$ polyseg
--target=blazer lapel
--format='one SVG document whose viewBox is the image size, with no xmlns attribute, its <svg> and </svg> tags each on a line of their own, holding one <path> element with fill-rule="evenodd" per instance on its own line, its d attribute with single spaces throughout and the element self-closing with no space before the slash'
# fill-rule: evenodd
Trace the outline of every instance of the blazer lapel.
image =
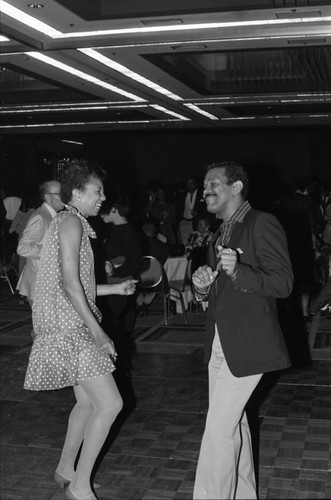
<svg viewBox="0 0 331 500">
<path fill-rule="evenodd" d="M 242 232 L 243 224 L 238 222 L 234 225 L 233 231 L 228 244 L 227 246 L 230 248 L 235 248 L 240 238 L 241 232 Z M 218 280 L 217 278 L 216 290 L 217 298 L 220 295 L 229 276 L 226 274 L 224 270 L 220 270 Z"/>
<path fill-rule="evenodd" d="M 215 232 L 209 245 L 208 254 L 208 263 L 215 271 L 216 267 L 216 258 L 215 245 L 217 240 L 219 236 L 221 231 L 220 226 Z"/>
</svg>

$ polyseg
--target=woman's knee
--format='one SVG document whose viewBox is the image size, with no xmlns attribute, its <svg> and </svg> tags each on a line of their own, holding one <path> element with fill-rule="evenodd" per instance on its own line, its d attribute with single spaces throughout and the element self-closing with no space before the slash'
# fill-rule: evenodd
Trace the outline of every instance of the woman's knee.
<svg viewBox="0 0 331 500">
<path fill-rule="evenodd" d="M 83 401 L 85 402 L 78 401 L 76 404 L 76 411 L 78 411 L 80 413 L 89 413 L 94 410 L 94 406 L 92 402 L 93 401 Z"/>
<path fill-rule="evenodd" d="M 122 398 L 118 392 L 118 395 L 114 398 L 111 400 L 110 405 L 112 412 L 113 413 L 117 415 L 119 414 L 123 407 L 123 402 Z"/>
<path fill-rule="evenodd" d="M 87 393 L 96 411 L 100 413 L 116 415 L 120 412 L 123 406 L 123 402 L 117 387 L 111 374 L 107 374 L 109 375 L 97 378 L 81 382 L 82 386 Z"/>
<path fill-rule="evenodd" d="M 113 394 L 108 397 L 105 398 L 97 405 L 96 410 L 106 415 L 111 415 L 115 417 L 119 414 L 123 407 L 123 401 L 119 393 L 115 395 L 113 395 Z"/>
</svg>

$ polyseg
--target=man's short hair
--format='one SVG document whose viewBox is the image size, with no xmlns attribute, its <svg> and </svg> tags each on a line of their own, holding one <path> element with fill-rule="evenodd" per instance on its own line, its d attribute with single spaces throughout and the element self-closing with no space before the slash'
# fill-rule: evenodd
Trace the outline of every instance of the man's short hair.
<svg viewBox="0 0 331 500">
<path fill-rule="evenodd" d="M 206 172 L 216 168 L 220 168 L 224 169 L 224 172 L 227 179 L 227 184 L 230 185 L 237 181 L 241 181 L 243 185 L 241 192 L 242 197 L 246 200 L 248 195 L 249 189 L 249 180 L 247 172 L 245 167 L 238 163 L 234 161 L 225 161 L 223 162 L 217 162 L 209 164 L 206 168 Z"/>
</svg>

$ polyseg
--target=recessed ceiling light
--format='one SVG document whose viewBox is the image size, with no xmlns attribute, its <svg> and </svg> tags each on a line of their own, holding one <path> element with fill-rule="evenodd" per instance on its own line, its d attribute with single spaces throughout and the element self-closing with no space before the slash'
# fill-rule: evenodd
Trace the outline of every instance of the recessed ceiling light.
<svg viewBox="0 0 331 500">
<path fill-rule="evenodd" d="M 44 7 L 44 5 L 39 3 L 32 3 L 28 4 L 29 9 L 30 8 L 33 8 L 40 9 Z"/>
</svg>

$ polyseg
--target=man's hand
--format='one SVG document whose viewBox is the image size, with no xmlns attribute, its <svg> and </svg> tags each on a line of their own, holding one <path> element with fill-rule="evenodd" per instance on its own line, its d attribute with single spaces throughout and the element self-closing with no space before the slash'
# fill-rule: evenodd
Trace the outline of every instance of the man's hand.
<svg viewBox="0 0 331 500">
<path fill-rule="evenodd" d="M 202 292 L 210 286 L 215 280 L 218 274 L 218 270 L 214 271 L 213 270 L 210 266 L 205 265 L 200 267 L 199 267 L 194 273 L 192 277 L 192 281 L 194 285 L 198 290 Z"/>
<path fill-rule="evenodd" d="M 238 255 L 236 250 L 229 248 L 225 248 L 220 245 L 217 248 L 217 254 L 216 256 L 218 260 L 217 267 L 218 270 L 223 269 L 228 276 L 233 276 L 236 270 L 238 258 Z"/>
</svg>

